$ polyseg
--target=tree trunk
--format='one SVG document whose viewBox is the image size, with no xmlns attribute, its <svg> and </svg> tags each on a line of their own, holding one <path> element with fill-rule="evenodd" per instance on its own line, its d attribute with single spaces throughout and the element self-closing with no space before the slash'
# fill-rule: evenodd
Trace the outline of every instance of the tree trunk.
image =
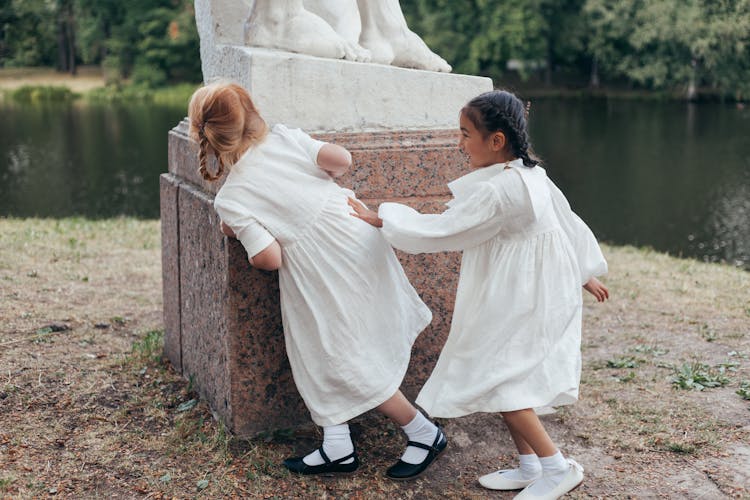
<svg viewBox="0 0 750 500">
<path fill-rule="evenodd" d="M 57 36 L 58 70 L 62 72 L 67 72 L 74 75 L 76 74 L 75 45 L 74 20 L 73 6 L 71 0 L 58 0 L 57 7 Z"/>
<path fill-rule="evenodd" d="M 67 41 L 68 69 L 71 75 L 76 75 L 77 71 L 76 60 L 75 39 L 74 16 L 72 3 L 68 3 L 68 9 L 66 27 L 67 35 L 66 37 Z"/>
<path fill-rule="evenodd" d="M 691 72 L 686 94 L 687 101 L 692 101 L 696 99 L 697 95 L 696 82 L 696 72 L 697 62 L 694 58 L 691 62 Z"/>
<path fill-rule="evenodd" d="M 61 72 L 68 72 L 68 60 L 66 52 L 67 43 L 65 39 L 66 35 L 66 29 L 64 21 L 60 18 L 58 13 L 57 28 L 57 69 Z"/>
<path fill-rule="evenodd" d="M 545 83 L 548 87 L 552 85 L 552 68 L 553 60 L 552 41 L 551 36 L 548 36 L 547 43 L 546 65 L 545 72 Z"/>
<path fill-rule="evenodd" d="M 598 89 L 600 85 L 600 80 L 598 72 L 598 59 L 595 55 L 592 60 L 589 86 L 593 89 Z"/>
</svg>

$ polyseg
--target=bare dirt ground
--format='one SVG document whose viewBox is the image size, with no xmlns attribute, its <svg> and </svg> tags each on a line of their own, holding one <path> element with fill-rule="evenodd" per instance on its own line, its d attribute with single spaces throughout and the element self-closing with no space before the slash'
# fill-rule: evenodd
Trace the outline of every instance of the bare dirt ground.
<svg viewBox="0 0 750 500">
<path fill-rule="evenodd" d="M 105 80 L 99 67 L 80 66 L 75 76 L 65 73 L 61 73 L 49 68 L 0 68 L 0 90 L 14 90 L 24 85 L 57 86 L 69 87 L 73 93 L 82 93 L 96 88 L 105 86 Z"/>
<path fill-rule="evenodd" d="M 515 494 L 483 491 L 475 478 L 495 468 L 514 466 L 511 440 L 498 415 L 477 415 L 443 422 L 450 440 L 448 452 L 421 478 L 409 483 L 392 483 L 381 475 L 400 452 L 404 441 L 393 425 L 377 415 L 366 415 L 352 424 L 364 466 L 354 475 L 339 479 L 292 477 L 278 465 L 288 455 L 306 452 L 316 446 L 319 434 L 312 426 L 249 440 L 234 439 L 211 416 L 210 410 L 160 356 L 162 331 L 159 221 L 65 219 L 60 221 L 0 219 L 0 498 L 52 497 L 93 498 L 511 498 Z M 581 401 L 543 419 L 550 433 L 563 451 L 584 465 L 586 480 L 569 498 L 750 498 L 750 400 L 750 333 L 750 273 L 727 266 L 677 259 L 645 250 L 605 246 L 611 272 L 606 279 L 613 298 L 602 306 L 586 297 Z M 718 387 L 695 390 L 697 382 Z"/>
</svg>

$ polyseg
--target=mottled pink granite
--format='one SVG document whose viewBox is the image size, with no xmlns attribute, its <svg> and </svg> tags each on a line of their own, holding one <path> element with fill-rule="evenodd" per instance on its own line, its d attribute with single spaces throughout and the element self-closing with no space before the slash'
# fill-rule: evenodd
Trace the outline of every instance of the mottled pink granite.
<svg viewBox="0 0 750 500">
<path fill-rule="evenodd" d="M 186 378 L 190 378 L 217 415 L 236 435 L 247 436 L 274 429 L 290 427 L 309 421 L 309 416 L 294 386 L 285 352 L 279 305 L 277 273 L 257 270 L 248 265 L 244 250 L 238 241 L 220 235 L 218 218 L 212 208 L 212 199 L 221 184 L 204 182 L 197 172 L 197 146 L 187 138 L 187 122 L 183 121 L 169 135 L 169 174 L 164 174 L 161 180 L 165 310 L 165 353 Z M 465 157 L 457 150 L 457 132 L 452 130 L 322 134 L 315 137 L 347 147 L 352 153 L 354 162 L 352 172 L 337 180 L 342 185 L 354 189 L 362 200 L 374 207 L 383 201 L 398 200 L 425 212 L 441 212 L 449 196 L 447 182 L 465 173 L 468 167 Z M 413 399 L 433 368 L 449 330 L 461 256 L 455 252 L 412 256 L 398 252 L 399 257 L 411 281 L 433 313 L 433 323 L 417 338 L 402 389 L 409 398 Z"/>
<path fill-rule="evenodd" d="M 177 371 L 182 371 L 180 323 L 179 250 L 178 218 L 177 213 L 178 206 L 179 180 L 170 174 L 162 174 L 160 178 L 160 213 L 162 240 L 163 311 L 165 330 L 165 353 Z"/>
</svg>

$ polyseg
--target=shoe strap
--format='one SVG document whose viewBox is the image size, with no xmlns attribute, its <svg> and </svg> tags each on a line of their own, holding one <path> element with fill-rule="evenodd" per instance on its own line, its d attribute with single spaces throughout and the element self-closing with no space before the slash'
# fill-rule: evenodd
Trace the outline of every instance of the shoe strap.
<svg viewBox="0 0 750 500">
<path fill-rule="evenodd" d="M 429 451 L 439 452 L 437 445 L 441 442 L 444 435 L 439 426 L 437 429 L 437 434 L 432 446 L 421 443 L 420 442 L 410 441 L 407 442 L 407 447 L 411 446 Z"/>
<path fill-rule="evenodd" d="M 340 463 L 350 459 L 355 458 L 356 454 L 356 450 L 350 454 L 341 458 L 331 461 L 324 451 L 322 445 L 318 450 L 326 465 L 331 464 L 340 464 Z"/>
</svg>

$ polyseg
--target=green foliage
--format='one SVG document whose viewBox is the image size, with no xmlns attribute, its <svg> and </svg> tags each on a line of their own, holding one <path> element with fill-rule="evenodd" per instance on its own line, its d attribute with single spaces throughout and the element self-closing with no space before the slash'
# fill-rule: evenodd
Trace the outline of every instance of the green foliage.
<svg viewBox="0 0 750 500">
<path fill-rule="evenodd" d="M 741 398 L 746 400 L 750 400 L 750 380 L 747 380 L 740 383 L 740 387 L 736 392 Z"/>
<path fill-rule="evenodd" d="M 75 51 L 75 62 L 87 64 L 101 64 L 109 81 L 116 82 L 131 77 L 138 84 L 154 87 L 177 81 L 197 81 L 201 79 L 198 35 L 194 20 L 193 3 L 189 0 L 133 0 L 126 2 L 115 0 L 0 0 L 0 66 L 56 66 L 67 69 L 60 59 L 71 42 Z M 59 29 L 63 22 L 69 22 L 75 31 L 66 38 L 60 36 Z"/>
<path fill-rule="evenodd" d="M 515 2 L 506 1 L 492 2 L 485 0 L 413 0 L 400 3 L 411 28 L 422 36 L 426 43 L 449 62 L 457 73 L 480 74 L 498 77 L 504 73 L 507 62 L 513 59 L 529 61 L 545 60 L 546 44 L 542 35 L 547 25 L 535 1 Z"/>
<path fill-rule="evenodd" d="M 57 102 L 61 102 L 73 100 L 76 96 L 68 87 L 56 86 L 27 86 L 20 87 L 10 93 L 11 98 L 16 101 L 26 103 Z"/>
<path fill-rule="evenodd" d="M 675 92 L 690 96 L 703 89 L 741 99 L 750 95 L 750 0 L 546 0 L 528 0 L 521 2 L 506 0 L 402 0 L 401 4 L 411 28 L 423 37 L 430 47 L 452 64 L 456 72 L 506 78 L 509 63 L 514 63 L 522 79 L 537 73 L 548 83 L 565 82 L 565 75 L 578 75 L 578 81 L 588 80 L 592 86 L 600 81 L 616 85 L 624 83 L 648 90 Z"/>
<path fill-rule="evenodd" d="M 509 76 L 532 77 L 550 84 L 627 86 L 667 94 L 681 94 L 690 97 L 703 92 L 745 100 L 750 94 L 750 0 L 401 0 L 401 6 L 411 29 L 420 35 L 431 48 L 446 59 L 457 73 L 485 75 L 508 82 Z M 191 0 L 0 0 L 0 66 L 55 66 L 69 70 L 68 51 L 75 50 L 74 62 L 101 65 L 108 81 L 117 84 L 128 78 L 141 88 L 157 88 L 167 83 L 201 81 L 199 43 Z M 74 32 L 61 35 L 60 26 L 70 27 Z"/>
<path fill-rule="evenodd" d="M 712 368 L 705 364 L 698 362 L 691 363 L 685 363 L 680 367 L 675 369 L 675 373 L 671 380 L 673 387 L 678 389 L 691 390 L 697 390 L 701 391 L 707 388 L 721 387 L 729 383 L 730 379 L 725 376 L 725 367 Z"/>
<path fill-rule="evenodd" d="M 46 65 L 51 66 L 55 64 L 56 47 L 55 18 L 55 3 L 44 0 L 0 0 L 0 66 L 5 67 L 32 66 Z"/>
<path fill-rule="evenodd" d="M 163 347 L 163 330 L 153 330 L 146 333 L 142 339 L 133 343 L 132 350 L 132 354 L 133 358 L 144 362 L 158 362 L 161 360 Z"/>
<path fill-rule="evenodd" d="M 621 356 L 606 361 L 609 368 L 616 368 L 620 369 L 625 368 L 635 368 L 639 366 L 640 362 L 635 358 L 631 356 Z"/>
<path fill-rule="evenodd" d="M 67 87 L 43 86 L 25 85 L 11 92 L 10 97 L 15 101 L 25 103 L 58 102 L 72 101 L 77 96 Z"/>
</svg>

